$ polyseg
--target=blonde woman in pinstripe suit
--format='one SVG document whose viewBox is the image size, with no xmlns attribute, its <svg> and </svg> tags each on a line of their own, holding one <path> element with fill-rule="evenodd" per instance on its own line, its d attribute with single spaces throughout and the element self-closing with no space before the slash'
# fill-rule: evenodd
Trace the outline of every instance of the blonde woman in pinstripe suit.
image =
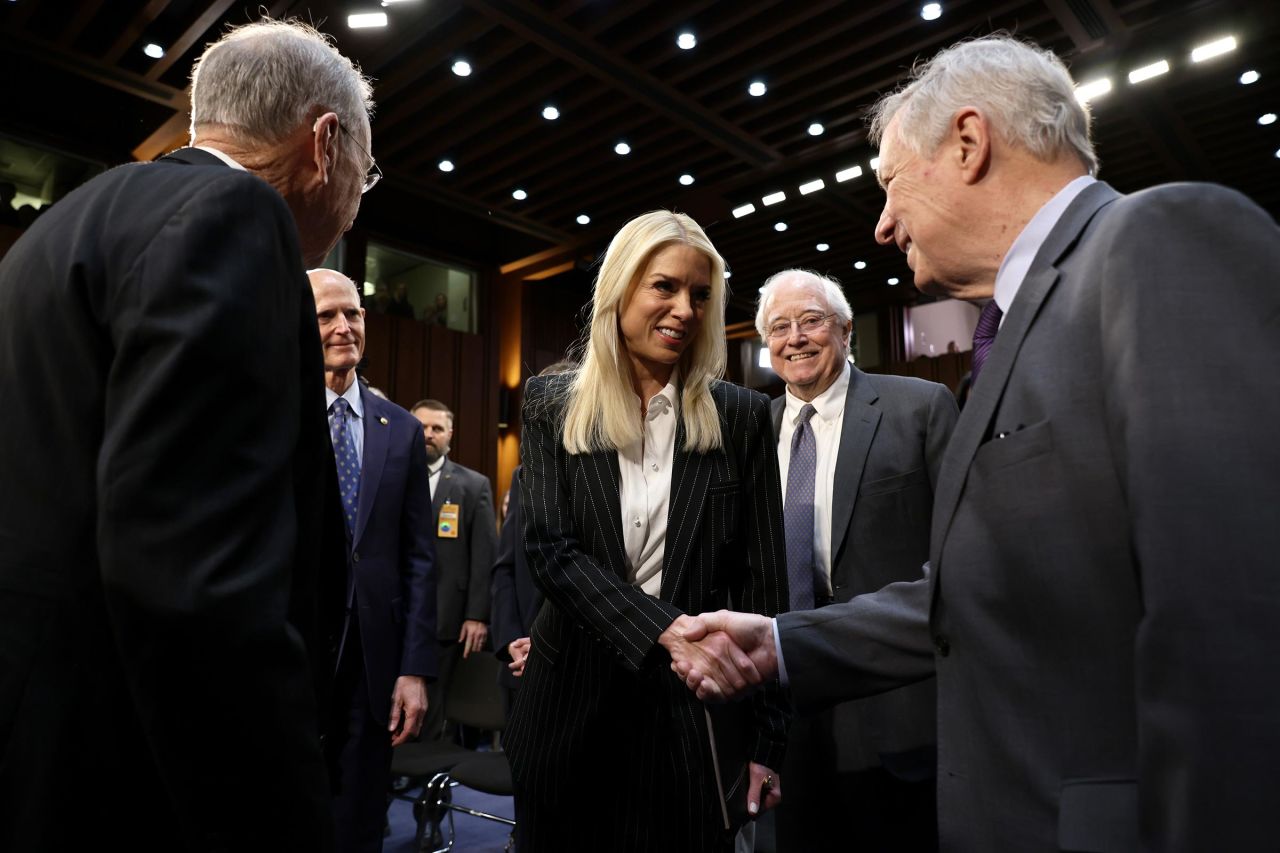
<svg viewBox="0 0 1280 853">
<path fill-rule="evenodd" d="M 670 670 L 671 660 L 688 659 L 715 666 L 703 649 L 681 638 L 686 615 L 724 606 L 765 614 L 775 613 L 787 599 L 780 493 L 768 401 L 764 395 L 716 380 L 725 363 L 723 261 L 696 222 L 684 215 L 661 211 L 642 215 L 624 226 L 609 246 L 595 288 L 592 325 L 582 365 L 576 372 L 529 380 L 524 409 L 522 493 L 528 563 L 547 601 L 532 629 L 532 649 L 506 740 L 516 786 L 518 849 L 523 853 L 545 850 L 642 851 L 730 851 L 737 826 L 725 829 L 719 789 L 745 786 L 762 809 L 777 803 L 787 715 L 778 690 L 765 690 L 739 709 L 740 721 L 716 719 L 717 745 L 725 772 L 718 783 L 702 705 Z"/>
</svg>

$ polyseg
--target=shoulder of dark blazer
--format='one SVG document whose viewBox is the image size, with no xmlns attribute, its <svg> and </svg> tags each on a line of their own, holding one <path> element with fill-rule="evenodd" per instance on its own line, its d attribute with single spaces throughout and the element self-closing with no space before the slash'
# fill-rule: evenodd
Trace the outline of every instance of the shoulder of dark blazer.
<svg viewBox="0 0 1280 853">
<path fill-rule="evenodd" d="M 409 428 L 416 436 L 420 435 L 421 425 L 413 415 L 398 405 L 382 398 L 362 387 L 361 392 L 367 418 L 386 418 L 389 424 L 400 430 Z"/>
<path fill-rule="evenodd" d="M 717 408 L 731 430 L 738 429 L 738 418 L 762 417 L 768 420 L 771 416 L 770 399 L 763 393 L 721 380 L 715 380 L 710 385 L 710 391 Z"/>
<path fill-rule="evenodd" d="M 488 478 L 483 474 L 475 470 L 457 463 L 448 458 L 445 463 L 448 474 L 454 479 L 462 484 L 465 489 L 477 492 L 484 486 L 488 485 Z M 442 475 L 446 472 L 442 470 Z"/>
<path fill-rule="evenodd" d="M 951 393 L 949 389 L 943 384 L 919 378 L 886 374 L 870 374 L 855 370 L 851 381 L 867 381 L 882 400 L 896 398 L 927 403 L 930 398 L 941 392 Z"/>
</svg>

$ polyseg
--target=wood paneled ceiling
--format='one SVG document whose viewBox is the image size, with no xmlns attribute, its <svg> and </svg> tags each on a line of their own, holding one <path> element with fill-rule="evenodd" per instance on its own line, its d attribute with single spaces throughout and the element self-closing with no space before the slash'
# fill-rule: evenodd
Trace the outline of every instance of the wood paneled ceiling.
<svg viewBox="0 0 1280 853">
<path fill-rule="evenodd" d="M 912 63 L 963 37 L 1004 29 L 1054 49 L 1070 63 L 1078 81 L 1110 75 L 1115 88 L 1093 104 L 1102 177 L 1126 192 L 1169 180 L 1213 180 L 1237 187 L 1276 215 L 1280 210 L 1280 124 L 1260 126 L 1259 115 L 1280 111 L 1280 19 L 1273 2 L 1138 0 L 946 0 L 938 20 L 923 20 L 920 2 L 568 0 L 407 0 L 380 7 L 375 0 L 278 0 L 264 6 L 271 14 L 315 21 L 377 81 L 373 148 L 387 178 L 367 199 L 360 224 L 370 231 L 481 263 L 534 272 L 596 258 L 620 223 L 642 211 L 664 206 L 689 212 L 704 225 L 734 271 L 732 320 L 746 318 L 758 284 L 777 268 L 803 266 L 832 273 L 843 282 L 856 308 L 917 300 L 902 256 L 870 239 L 882 198 L 870 170 L 863 113 L 878 94 L 895 86 Z M 184 140 L 187 77 L 194 57 L 229 24 L 255 19 L 260 6 L 236 0 L 0 0 L 0 43 L 6 92 L 0 130 L 89 152 L 108 162 L 153 157 Z M 1188 59 L 1192 47 L 1226 34 L 1239 40 L 1233 52 L 1196 65 Z M 1167 74 L 1139 85 L 1127 82 L 1128 71 L 1163 58 L 1172 66 Z M 351 30 L 348 13 L 386 11 L 386 29 Z M 675 41 L 684 30 L 696 35 L 697 46 L 685 51 Z M 836 172 L 857 165 L 862 176 L 837 184 Z M 157 61 L 142 52 L 152 41 L 168 51 Z M 816 178 L 826 187 L 804 196 L 797 187 Z M 787 199 L 766 208 L 761 198 L 779 190 Z M 473 68 L 466 78 L 450 71 L 460 58 Z M 750 202 L 757 211 L 739 219 L 730 211 Z M 755 79 L 768 86 L 763 97 L 747 94 Z M 1238 81 L 1249 68 L 1261 75 L 1251 86 Z M 554 122 L 541 116 L 548 104 L 560 110 Z M 614 152 L 619 141 L 631 146 L 626 157 Z"/>
</svg>

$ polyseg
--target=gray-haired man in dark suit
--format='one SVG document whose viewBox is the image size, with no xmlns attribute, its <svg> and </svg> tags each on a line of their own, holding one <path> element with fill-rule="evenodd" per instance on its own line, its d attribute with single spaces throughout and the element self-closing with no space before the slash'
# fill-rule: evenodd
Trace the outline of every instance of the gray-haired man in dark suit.
<svg viewBox="0 0 1280 853">
<path fill-rule="evenodd" d="M 953 396 L 945 386 L 915 378 L 865 374 L 848 361 L 853 311 L 836 281 L 800 269 L 775 273 L 761 289 L 756 324 L 769 350 L 773 370 L 787 383 L 786 393 L 773 401 L 772 410 L 785 498 L 788 569 L 809 575 L 791 582 L 791 610 L 808 610 L 877 590 L 894 581 L 919 579 L 928 554 L 931 508 L 942 457 L 959 413 Z M 782 776 L 787 788 L 777 813 L 778 850 L 782 853 L 832 849 L 927 851 L 935 848 L 936 693 L 933 678 L 889 692 L 798 717 L 793 724 Z M 791 464 L 805 441 L 812 442 L 813 466 Z"/>
<path fill-rule="evenodd" d="M 768 620 L 724 613 L 705 620 L 753 651 L 766 678 L 780 667 L 800 708 L 811 708 L 936 674 L 939 700 L 939 831 L 944 851 L 1128 850 L 1179 851 L 1274 849 L 1280 755 L 1280 681 L 1274 674 L 1280 646 L 1280 441 L 1276 365 L 1280 363 L 1280 233 L 1271 217 L 1237 192 L 1207 184 L 1166 185 L 1125 196 L 1091 177 L 1097 163 L 1071 77 L 1053 54 L 1002 36 L 951 47 L 917 70 L 907 88 L 884 99 L 873 112 L 886 204 L 875 234 L 905 251 L 920 289 L 986 304 L 975 340 L 974 386 L 944 459 L 933 510 L 929 580 L 895 585 L 829 608 Z M 688 679 L 705 697 L 725 692 L 697 677 Z"/>
</svg>

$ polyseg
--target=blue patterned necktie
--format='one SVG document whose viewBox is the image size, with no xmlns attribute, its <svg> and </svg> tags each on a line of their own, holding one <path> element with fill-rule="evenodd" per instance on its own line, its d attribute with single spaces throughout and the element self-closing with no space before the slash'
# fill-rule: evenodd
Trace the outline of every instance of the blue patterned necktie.
<svg viewBox="0 0 1280 853">
<path fill-rule="evenodd" d="M 994 343 L 1000 324 L 1002 312 L 993 298 L 981 311 L 974 333 L 971 373 L 971 383 L 976 383 L 980 371 Z"/>
<path fill-rule="evenodd" d="M 360 461 L 349 426 L 350 412 L 350 405 L 346 399 L 339 398 L 330 406 L 330 433 L 336 461 L 344 516 L 349 536 L 353 535 L 355 518 L 357 511 L 361 470 Z"/>
<path fill-rule="evenodd" d="M 814 506 L 816 463 L 816 444 L 809 421 L 816 411 L 812 404 L 807 404 L 801 409 L 792 438 L 784 508 L 787 567 L 790 598 L 790 610 L 807 610 L 814 608 Z"/>
</svg>

